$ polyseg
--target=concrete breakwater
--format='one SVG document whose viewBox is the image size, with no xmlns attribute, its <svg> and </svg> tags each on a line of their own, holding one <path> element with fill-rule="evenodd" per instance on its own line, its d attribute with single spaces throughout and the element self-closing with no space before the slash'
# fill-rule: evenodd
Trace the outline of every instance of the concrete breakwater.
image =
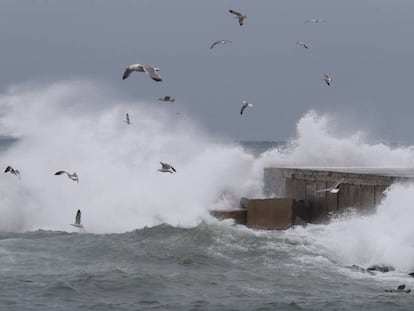
<svg viewBox="0 0 414 311">
<path fill-rule="evenodd" d="M 268 229 L 286 229 L 295 224 L 314 223 L 325 223 L 332 217 L 351 207 L 360 213 L 371 213 L 384 197 L 384 191 L 392 184 L 398 182 L 409 182 L 414 180 L 414 171 L 407 169 L 385 169 L 339 168 L 324 169 L 316 168 L 287 168 L 271 167 L 264 169 L 264 192 L 268 199 L 251 199 L 243 198 L 240 203 L 240 208 L 230 211 L 211 211 L 212 215 L 218 218 L 233 218 L 239 224 L 243 224 L 251 228 Z M 343 178 L 337 193 L 325 192 L 318 192 L 318 190 L 328 188 Z"/>
</svg>

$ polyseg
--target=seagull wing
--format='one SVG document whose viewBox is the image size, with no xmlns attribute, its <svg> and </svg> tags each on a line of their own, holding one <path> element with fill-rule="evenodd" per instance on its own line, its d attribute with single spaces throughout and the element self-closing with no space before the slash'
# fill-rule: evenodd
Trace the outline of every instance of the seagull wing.
<svg viewBox="0 0 414 311">
<path fill-rule="evenodd" d="M 4 172 L 5 173 L 10 172 L 8 171 L 12 171 L 10 170 L 12 169 L 11 166 L 7 166 Z"/>
<path fill-rule="evenodd" d="M 247 103 L 243 105 L 241 109 L 240 114 L 242 115 L 244 110 L 245 110 L 248 105 Z"/>
<path fill-rule="evenodd" d="M 65 171 L 58 171 L 53 175 L 60 175 L 65 174 L 70 175 Z"/>
<path fill-rule="evenodd" d="M 160 76 L 156 70 L 151 66 L 143 66 L 144 70 L 148 75 L 150 78 L 158 82 L 161 82 L 162 80 Z"/>
<path fill-rule="evenodd" d="M 176 172 L 175 168 L 171 166 L 169 167 L 175 172 Z"/>
<path fill-rule="evenodd" d="M 322 192 L 327 192 L 333 189 L 329 188 L 326 188 L 328 189 L 321 189 L 316 191 L 317 193 Z"/>
<path fill-rule="evenodd" d="M 400 290 L 404 290 L 406 286 L 405 284 L 401 284 L 403 285 L 399 285 L 397 289 Z"/>
<path fill-rule="evenodd" d="M 161 164 L 163 169 L 169 169 L 170 167 L 171 166 L 165 163 L 161 162 L 159 163 Z"/>
<path fill-rule="evenodd" d="M 123 76 L 123 80 L 124 80 L 129 77 L 129 76 L 133 70 L 129 67 L 127 67 L 124 72 Z"/>
<path fill-rule="evenodd" d="M 344 180 L 344 178 L 341 179 L 335 183 L 335 185 L 331 188 L 333 189 L 337 188 Z"/>
<path fill-rule="evenodd" d="M 232 14 L 236 15 L 238 18 L 242 17 L 242 14 L 239 12 L 235 11 L 231 9 L 228 11 Z"/>
<path fill-rule="evenodd" d="M 210 49 L 211 49 L 215 46 L 221 42 L 221 40 L 219 40 L 214 42 L 213 42 L 211 46 L 210 45 Z"/>
<path fill-rule="evenodd" d="M 75 220 L 75 224 L 80 225 L 81 223 L 81 212 L 79 209 L 76 214 Z"/>
<path fill-rule="evenodd" d="M 130 124 L 130 120 L 128 112 L 126 115 L 126 123 L 129 124 Z"/>
<path fill-rule="evenodd" d="M 239 21 L 239 25 L 242 26 L 244 22 L 244 17 L 243 16 L 239 16 L 238 21 Z"/>
</svg>

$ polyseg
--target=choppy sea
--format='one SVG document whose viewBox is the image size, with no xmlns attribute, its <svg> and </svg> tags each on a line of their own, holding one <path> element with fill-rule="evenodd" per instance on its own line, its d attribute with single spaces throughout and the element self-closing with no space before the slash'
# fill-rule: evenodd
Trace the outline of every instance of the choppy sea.
<svg viewBox="0 0 414 311">
<path fill-rule="evenodd" d="M 384 291 L 402 284 L 414 289 L 414 279 L 407 274 L 414 271 L 414 208 L 414 186 L 407 184 L 390 186 L 384 200 L 372 215 L 359 215 L 350 209 L 327 224 L 292 228 L 285 231 L 251 230 L 228 221 L 218 221 L 209 215 L 209 209 L 237 208 L 240 197 L 263 197 L 262 170 L 268 165 L 414 168 L 413 146 L 393 146 L 386 144 L 365 142 L 355 134 L 346 138 L 332 132 L 329 117 L 309 111 L 297 122 L 297 135 L 288 142 L 236 142 L 212 137 L 195 123 L 168 110 L 145 103 L 120 102 L 102 97 L 78 84 L 57 84 L 39 89 L 13 89 L 0 97 L 0 165 L 12 166 L 20 171 L 20 178 L 9 173 L 0 175 L 0 310 L 414 310 L 414 294 L 389 293 Z M 171 163 L 178 171 L 173 174 L 157 172 L 160 161 Z M 364 269 L 373 265 L 393 266 L 394 271 L 368 273 Z M 79 183 L 53 173 L 61 169 L 79 174 Z M 71 226 L 78 208 L 82 211 L 83 232 Z M 131 126 L 121 122 L 126 112 L 131 116 Z M 355 264 L 362 269 L 351 269 Z"/>
</svg>

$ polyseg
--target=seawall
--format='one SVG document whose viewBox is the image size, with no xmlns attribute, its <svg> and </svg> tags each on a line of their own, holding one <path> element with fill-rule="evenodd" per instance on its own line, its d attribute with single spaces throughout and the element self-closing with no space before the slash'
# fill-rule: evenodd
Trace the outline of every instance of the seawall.
<svg viewBox="0 0 414 311">
<path fill-rule="evenodd" d="M 264 169 L 264 192 L 268 199 L 242 199 L 239 210 L 233 211 L 214 211 L 213 215 L 219 218 L 231 218 L 236 219 L 236 223 L 243 224 L 251 228 L 270 229 L 285 229 L 299 223 L 325 223 L 332 217 L 344 211 L 348 208 L 352 208 L 361 214 L 374 212 L 375 208 L 385 196 L 384 191 L 392 184 L 398 182 L 414 182 L 414 169 L 337 168 L 300 168 L 270 167 Z M 329 188 L 343 178 L 337 193 L 332 193 L 328 191 L 318 192 L 318 190 Z"/>
</svg>

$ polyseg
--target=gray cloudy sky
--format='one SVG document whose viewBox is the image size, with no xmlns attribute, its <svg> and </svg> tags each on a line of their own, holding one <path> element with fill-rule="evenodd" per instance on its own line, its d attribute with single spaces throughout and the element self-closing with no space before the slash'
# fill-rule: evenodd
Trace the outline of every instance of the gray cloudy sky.
<svg viewBox="0 0 414 311">
<path fill-rule="evenodd" d="M 67 0 L 0 0 L 1 75 L 0 88 L 2 92 L 10 85 L 33 81 L 51 82 L 79 78 L 107 82 L 131 99 L 154 101 L 167 94 L 176 98 L 175 106 L 199 120 L 203 127 L 216 134 L 238 140 L 284 140 L 294 135 L 296 123 L 305 112 L 311 109 L 336 116 L 338 127 L 345 131 L 364 130 L 370 139 L 413 142 L 414 41 L 413 36 L 414 2 L 410 0 L 281 0 L 242 1 L 224 0 L 201 1 L 188 0 Z M 164 81 L 158 84 L 140 75 L 133 75 L 125 81 L 121 79 L 124 68 L 131 63 L 151 64 L 159 67 Z M 241 28 L 228 12 L 230 8 L 246 13 L 248 18 Z M 241 117 L 239 113 L 242 98 L 250 101 L 255 106 Z M 230 39 L 233 43 L 208 50 L 211 42 L 218 39 Z M 330 88 L 320 78 L 325 73 L 332 75 L 334 82 Z M 309 42 L 310 50 L 302 49 L 295 44 L 297 40 Z M 323 18 L 327 23 L 303 23 L 310 18 Z"/>
</svg>

